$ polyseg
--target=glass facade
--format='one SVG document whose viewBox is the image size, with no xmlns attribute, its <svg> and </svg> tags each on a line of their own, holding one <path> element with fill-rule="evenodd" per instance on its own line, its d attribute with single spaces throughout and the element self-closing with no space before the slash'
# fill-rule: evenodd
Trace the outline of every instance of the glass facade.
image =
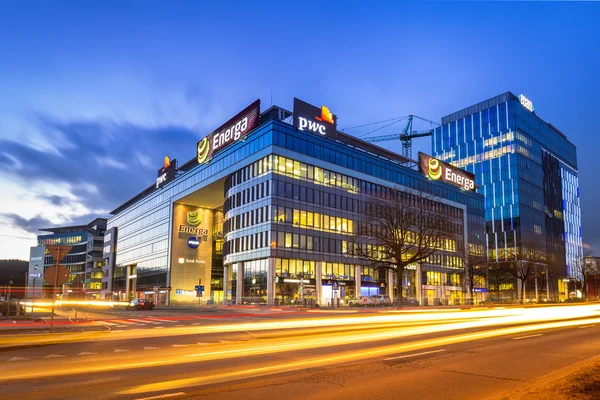
<svg viewBox="0 0 600 400">
<path fill-rule="evenodd" d="M 340 284 L 339 297 L 341 301 L 362 294 L 391 293 L 395 284 L 389 277 L 370 268 L 351 254 L 349 240 L 356 230 L 369 195 L 418 188 L 440 198 L 439 211 L 447 214 L 456 238 L 429 259 L 423 269 L 438 272 L 440 284 L 448 291 L 461 292 L 462 264 L 456 248 L 468 244 L 483 251 L 485 234 L 482 196 L 442 182 L 431 182 L 419 172 L 383 157 L 322 136 L 300 131 L 281 121 L 271 120 L 261 125 L 241 141 L 236 142 L 216 154 L 209 163 L 189 167 L 175 180 L 156 190 L 151 189 L 116 210 L 107 227 L 118 227 L 113 291 L 141 292 L 140 285 L 145 277 L 154 277 L 151 284 L 159 287 L 170 286 L 173 274 L 188 257 L 170 257 L 177 239 L 172 230 L 174 206 L 181 203 L 214 209 L 213 224 L 209 234 L 212 243 L 212 274 L 208 299 L 217 302 L 256 303 L 310 301 L 325 304 L 334 301 L 333 280 Z M 185 288 L 173 287 L 173 291 L 180 290 L 180 296 L 194 290 L 194 285 Z M 416 268 L 405 278 L 414 288 Z M 440 289 L 434 296 L 443 299 L 447 294 Z M 447 297 L 461 297 L 450 293 Z"/>
<path fill-rule="evenodd" d="M 442 127 L 436 128 L 432 137 L 433 152 L 436 157 L 475 174 L 479 193 L 484 195 L 487 244 L 488 255 L 493 262 L 508 262 L 514 257 L 515 249 L 525 243 L 537 241 L 543 243 L 548 256 L 547 264 L 551 266 L 558 277 L 582 278 L 580 264 L 583 255 L 581 229 L 581 219 L 577 173 L 576 147 L 561 132 L 521 105 L 517 96 L 509 92 L 442 118 Z"/>
</svg>

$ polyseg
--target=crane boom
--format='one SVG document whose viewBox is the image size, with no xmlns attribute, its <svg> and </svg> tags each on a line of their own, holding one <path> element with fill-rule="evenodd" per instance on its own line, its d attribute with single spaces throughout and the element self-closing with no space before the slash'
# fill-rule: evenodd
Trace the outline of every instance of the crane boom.
<svg viewBox="0 0 600 400">
<path fill-rule="evenodd" d="M 422 131 L 413 131 L 412 127 L 413 125 L 413 117 L 423 121 L 431 123 L 433 125 L 440 126 L 439 124 L 433 121 L 410 114 L 405 129 L 401 134 L 385 135 L 362 139 L 369 142 L 378 142 L 396 140 L 401 140 L 403 150 L 402 155 L 407 158 L 412 159 L 412 139 L 421 137 L 432 136 L 433 132 L 433 129 Z"/>
</svg>

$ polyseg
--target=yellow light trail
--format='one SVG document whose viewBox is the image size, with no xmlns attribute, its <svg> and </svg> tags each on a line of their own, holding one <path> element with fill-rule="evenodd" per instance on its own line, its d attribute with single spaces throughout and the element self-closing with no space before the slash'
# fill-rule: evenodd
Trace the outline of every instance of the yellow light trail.
<svg viewBox="0 0 600 400">
<path fill-rule="evenodd" d="M 9 347 L 17 345 L 48 344 L 56 344 L 94 340 L 98 341 L 136 339 L 160 337 L 222 333 L 269 331 L 280 330 L 330 328 L 340 328 L 346 326 L 371 328 L 377 325 L 383 327 L 402 326 L 427 323 L 434 323 L 439 324 L 444 322 L 466 320 L 476 320 L 473 327 L 541 322 L 555 320 L 565 320 L 600 315 L 600 304 L 576 306 L 560 306 L 537 308 L 516 308 L 436 313 L 407 314 L 391 313 L 364 316 L 360 315 L 332 318 L 321 318 L 268 321 L 194 326 L 179 328 L 167 328 L 159 331 L 144 329 L 108 333 L 95 331 L 63 334 L 24 334 L 0 336 L 0 347 Z"/>
<path fill-rule="evenodd" d="M 115 361 L 110 364 L 106 358 L 90 356 L 84 361 L 76 361 L 70 364 L 60 364 L 50 363 L 52 369 L 44 369 L 41 362 L 38 369 L 33 373 L 29 365 L 24 364 L 21 372 L 17 369 L 18 365 L 0 365 L 0 371 L 5 371 L 0 376 L 0 381 L 39 378 L 86 373 L 94 373 L 108 371 L 114 371 L 165 365 L 183 364 L 272 354 L 293 351 L 342 346 L 402 338 L 434 333 L 441 333 L 489 326 L 489 320 L 412 327 L 398 328 L 393 326 L 387 331 L 377 331 L 387 325 L 376 325 L 373 329 L 354 332 L 341 333 L 334 337 L 324 336 L 301 337 L 291 341 L 287 338 L 266 341 L 260 340 L 253 342 L 213 345 L 217 349 L 191 354 L 184 353 L 180 350 L 161 351 L 160 359 L 148 361 L 125 361 L 118 355 L 112 355 Z M 421 349 L 463 341 L 541 330 L 580 325 L 587 325 L 600 322 L 600 318 L 589 318 L 581 320 L 562 321 L 504 328 L 496 328 L 485 332 L 465 334 L 447 338 L 426 340 L 410 344 L 384 346 L 378 350 L 352 351 L 352 357 L 376 357 L 380 354 L 392 354 L 413 349 Z M 149 357 L 146 352 L 140 357 Z M 130 354 L 129 359 L 133 358 L 136 354 Z"/>
</svg>

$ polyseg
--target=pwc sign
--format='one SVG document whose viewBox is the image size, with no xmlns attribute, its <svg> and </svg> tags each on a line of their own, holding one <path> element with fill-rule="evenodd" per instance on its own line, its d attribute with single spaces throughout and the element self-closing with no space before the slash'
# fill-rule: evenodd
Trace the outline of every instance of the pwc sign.
<svg viewBox="0 0 600 400">
<path fill-rule="evenodd" d="M 328 107 L 324 106 L 320 108 L 312 105 L 296 98 L 294 98 L 293 116 L 294 115 L 293 123 L 296 128 L 301 131 L 307 131 L 322 135 L 334 135 L 337 129 L 337 117 L 329 111 Z"/>
</svg>

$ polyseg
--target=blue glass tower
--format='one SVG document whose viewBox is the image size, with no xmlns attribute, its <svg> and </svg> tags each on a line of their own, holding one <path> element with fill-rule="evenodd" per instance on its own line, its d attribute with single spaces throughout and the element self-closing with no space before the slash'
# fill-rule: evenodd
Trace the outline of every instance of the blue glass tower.
<svg viewBox="0 0 600 400">
<path fill-rule="evenodd" d="M 507 92 L 442 118 L 442 126 L 436 129 L 432 137 L 433 153 L 439 158 L 475 174 L 479 192 L 484 195 L 488 255 L 493 262 L 508 262 L 514 257 L 515 249 L 527 243 L 536 241 L 542 243 L 548 256 L 548 266 L 555 285 L 559 285 L 566 278 L 581 279 L 582 242 L 581 217 L 577 168 L 576 147 L 556 127 L 544 121 L 537 115 L 531 102 L 525 97 Z"/>
</svg>

